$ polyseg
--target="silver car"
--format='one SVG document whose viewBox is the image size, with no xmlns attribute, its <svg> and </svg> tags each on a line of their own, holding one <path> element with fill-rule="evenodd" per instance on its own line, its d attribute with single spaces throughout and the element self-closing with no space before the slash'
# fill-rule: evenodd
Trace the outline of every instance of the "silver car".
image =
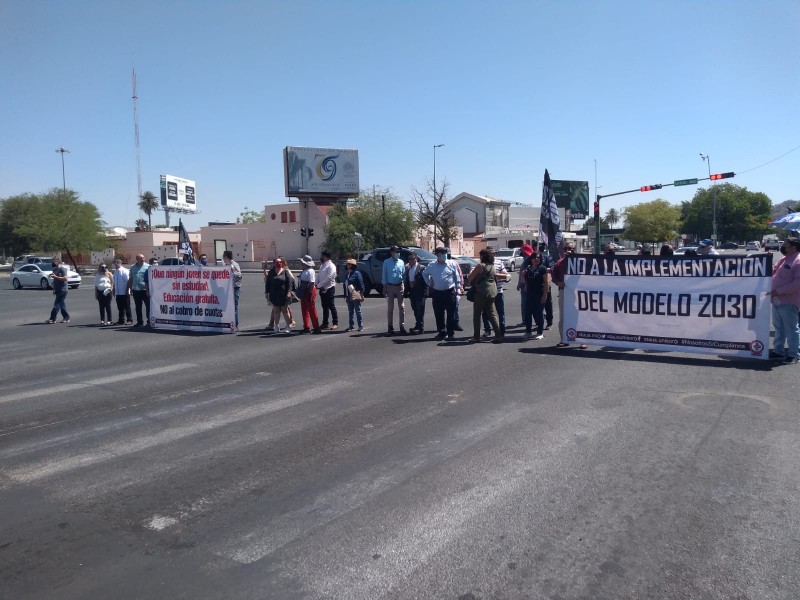
<svg viewBox="0 0 800 600">
<path fill-rule="evenodd" d="M 39 287 L 42 289 L 50 289 L 52 283 L 51 276 L 53 270 L 51 264 L 27 264 L 12 272 L 11 276 L 12 286 L 16 289 L 20 289 L 24 287 Z M 68 270 L 68 286 L 73 289 L 77 289 L 80 285 L 82 280 L 81 276 L 76 272 L 64 265 Z"/>
</svg>

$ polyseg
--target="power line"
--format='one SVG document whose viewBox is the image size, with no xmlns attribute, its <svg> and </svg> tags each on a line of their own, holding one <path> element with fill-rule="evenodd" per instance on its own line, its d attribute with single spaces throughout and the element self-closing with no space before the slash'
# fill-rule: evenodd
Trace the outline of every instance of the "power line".
<svg viewBox="0 0 800 600">
<path fill-rule="evenodd" d="M 737 175 L 740 175 L 763 167 L 777 161 L 778 160 L 799 149 L 800 149 L 800 145 L 794 148 L 775 158 L 762 164 L 752 168 L 745 170 L 741 171 L 737 171 Z"/>
</svg>

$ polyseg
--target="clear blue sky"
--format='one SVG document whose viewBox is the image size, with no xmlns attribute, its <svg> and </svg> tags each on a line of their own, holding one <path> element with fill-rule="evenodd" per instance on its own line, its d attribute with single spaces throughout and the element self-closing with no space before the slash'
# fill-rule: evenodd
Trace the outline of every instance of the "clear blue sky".
<svg viewBox="0 0 800 600">
<path fill-rule="evenodd" d="M 234 220 L 242 210 L 285 201 L 281 150 L 287 145 L 359 149 L 361 187 L 386 186 L 405 199 L 433 173 L 433 144 L 446 144 L 436 152 L 437 179 L 447 178 L 453 195 L 463 191 L 539 206 L 545 167 L 554 179 L 586 180 L 602 194 L 708 174 L 699 152 L 710 154 L 712 170 L 742 173 L 730 182 L 767 194 L 774 203 L 799 198 L 800 149 L 761 168 L 753 169 L 800 146 L 800 4 L 799 0 L 723 1 L 340 1 L 82 1 L 0 0 L 0 111 L 0 198 L 62 186 L 59 146 L 67 147 L 66 184 L 99 207 L 107 224 L 131 227 L 138 216 L 131 69 L 137 69 L 143 189 L 159 194 L 159 175 L 165 173 L 196 180 L 199 215 L 183 218 L 191 229 L 213 220 Z M 690 186 L 604 199 L 601 212 L 662 197 L 674 203 L 690 199 L 698 188 Z"/>
</svg>

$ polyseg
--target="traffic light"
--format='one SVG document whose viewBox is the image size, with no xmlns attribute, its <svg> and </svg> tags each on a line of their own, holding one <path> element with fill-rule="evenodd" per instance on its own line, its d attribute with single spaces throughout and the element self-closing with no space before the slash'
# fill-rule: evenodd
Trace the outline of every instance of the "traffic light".
<svg viewBox="0 0 800 600">
<path fill-rule="evenodd" d="M 595 222 L 599 222 L 600 214 L 600 205 L 599 201 L 595 201 L 594 204 L 593 210 Z"/>
<path fill-rule="evenodd" d="M 308 228 L 308 237 L 312 237 L 314 234 L 314 229 L 312 228 Z"/>
<path fill-rule="evenodd" d="M 643 192 L 660 189 L 663 187 L 662 184 L 655 184 L 651 185 L 640 187 L 640 191 Z"/>
<path fill-rule="evenodd" d="M 307 233 L 307 231 L 305 227 L 304 227 L 300 230 L 302 238 L 303 237 L 306 237 Z"/>
<path fill-rule="evenodd" d="M 713 174 L 710 176 L 710 180 L 717 180 L 729 178 L 733 178 L 736 174 L 733 172 L 728 172 L 724 173 Z"/>
</svg>

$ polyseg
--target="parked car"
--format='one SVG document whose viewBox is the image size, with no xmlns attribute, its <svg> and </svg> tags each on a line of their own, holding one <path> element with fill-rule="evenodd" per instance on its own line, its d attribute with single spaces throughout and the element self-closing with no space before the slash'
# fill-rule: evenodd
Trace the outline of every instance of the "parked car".
<svg viewBox="0 0 800 600">
<path fill-rule="evenodd" d="M 45 264 L 26 264 L 22 266 L 17 270 L 13 271 L 11 275 L 12 286 L 16 289 L 20 289 L 24 287 L 39 287 L 42 289 L 50 289 L 52 286 L 52 281 L 50 277 L 52 273 L 52 267 L 50 263 Z M 82 279 L 80 275 L 68 267 L 68 284 L 69 288 L 76 289 L 80 286 Z"/>
<path fill-rule="evenodd" d="M 524 260 L 520 248 L 500 248 L 495 254 L 496 258 L 501 260 L 508 271 L 514 271 L 520 268 Z"/>
<path fill-rule="evenodd" d="M 374 249 L 357 262 L 357 269 L 361 274 L 364 281 L 365 289 L 365 295 L 367 295 L 374 289 L 380 294 L 384 293 L 381 281 L 383 262 L 389 257 L 390 251 L 390 247 L 383 247 Z M 436 260 L 436 256 L 432 253 L 417 247 L 401 247 L 400 254 L 400 258 L 407 264 L 409 251 L 413 251 L 417 256 L 419 263 L 424 266 Z"/>
<path fill-rule="evenodd" d="M 470 287 L 470 285 L 467 279 L 472 269 L 473 269 L 479 264 L 478 261 L 473 258 L 464 256 L 459 256 L 453 255 L 452 258 L 454 260 L 458 263 L 461 269 L 464 280 L 464 284 L 465 288 Z"/>
<path fill-rule="evenodd" d="M 772 251 L 773 250 L 779 250 L 783 242 L 782 240 L 774 239 L 766 239 L 763 244 L 763 249 Z"/>
<path fill-rule="evenodd" d="M 12 265 L 12 269 L 16 270 L 27 264 L 41 264 L 50 266 L 53 256 L 42 256 L 29 254 L 27 255 L 22 255 L 15 258 Z"/>
<path fill-rule="evenodd" d="M 725 242 L 718 247 L 721 249 L 738 249 L 739 245 L 735 242 Z"/>
<path fill-rule="evenodd" d="M 761 250 L 761 247 L 760 242 L 756 241 L 749 241 L 751 242 L 747 242 L 746 249 L 747 251 L 754 250 L 752 251 L 757 251 Z"/>
<path fill-rule="evenodd" d="M 683 255 L 690 249 L 696 252 L 698 248 L 697 246 L 684 246 L 674 250 L 674 255 Z"/>
<path fill-rule="evenodd" d="M 161 266 L 165 265 L 169 266 L 182 265 L 183 263 L 182 258 L 176 257 L 168 257 L 160 260 L 158 264 Z"/>
</svg>

